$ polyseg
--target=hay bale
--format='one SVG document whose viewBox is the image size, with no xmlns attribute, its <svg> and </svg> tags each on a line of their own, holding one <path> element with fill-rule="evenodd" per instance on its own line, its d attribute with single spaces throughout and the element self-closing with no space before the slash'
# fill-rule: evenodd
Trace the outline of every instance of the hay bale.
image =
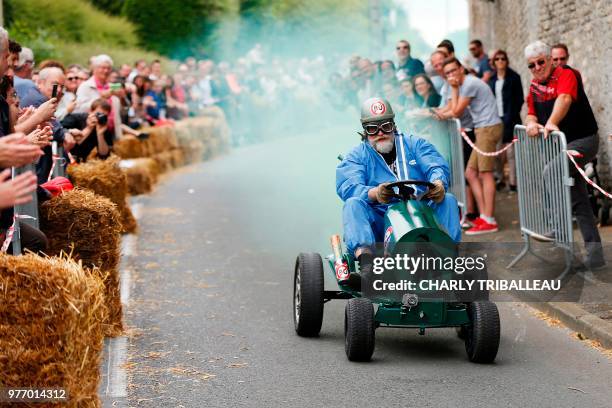
<svg viewBox="0 0 612 408">
<path fill-rule="evenodd" d="M 104 302 L 103 287 L 99 278 L 89 273 L 73 260 L 54 258 L 43 258 L 33 254 L 14 256 L 0 254 L 0 350 L 0 369 L 3 387 L 65 388 L 70 398 L 69 403 L 61 406 L 80 407 L 101 407 L 97 394 L 100 378 L 99 367 L 104 338 L 102 325 L 107 311 Z"/>
<path fill-rule="evenodd" d="M 49 255 L 59 255 L 63 252 L 71 254 L 77 261 L 82 261 L 84 266 L 91 269 L 98 268 L 102 271 L 106 302 L 109 311 L 108 319 L 105 323 L 105 333 L 110 336 L 119 335 L 123 329 L 120 293 L 119 273 L 121 224 L 116 205 L 106 198 L 98 195 L 88 189 L 77 188 L 43 203 L 40 208 L 40 223 L 41 229 L 47 236 L 49 243 Z"/>
<path fill-rule="evenodd" d="M 143 143 L 137 138 L 133 136 L 124 136 L 119 140 L 114 143 L 113 148 L 113 152 L 121 158 L 125 159 L 129 159 L 143 157 L 144 155 Z"/>
<path fill-rule="evenodd" d="M 115 154 L 104 160 L 93 160 L 80 164 L 68 167 L 68 174 L 74 185 L 92 190 L 97 194 L 108 198 L 117 205 L 120 215 L 124 233 L 132 233 L 136 231 L 137 227 L 136 221 L 127 202 L 127 198 L 128 188 L 126 175 L 121 170 L 119 166 L 120 159 Z"/>
<path fill-rule="evenodd" d="M 172 169 L 172 153 L 170 152 L 162 152 L 154 155 L 153 158 L 156 162 L 159 168 L 161 173 L 164 173 Z"/>
<path fill-rule="evenodd" d="M 204 152 L 204 144 L 199 140 L 193 140 L 186 144 L 181 146 L 182 151 L 185 158 L 185 162 L 188 164 L 194 163 L 202 160 Z"/>
<path fill-rule="evenodd" d="M 175 148 L 170 151 L 171 155 L 170 156 L 172 167 L 177 168 L 182 166 L 185 165 L 185 158 L 183 152 L 180 148 Z"/>
<path fill-rule="evenodd" d="M 154 159 L 148 158 L 140 158 L 136 159 L 122 160 L 119 165 L 126 175 L 127 179 L 129 194 L 133 195 L 144 194 L 152 191 L 153 187 L 157 181 L 159 172 L 158 166 Z"/>
</svg>

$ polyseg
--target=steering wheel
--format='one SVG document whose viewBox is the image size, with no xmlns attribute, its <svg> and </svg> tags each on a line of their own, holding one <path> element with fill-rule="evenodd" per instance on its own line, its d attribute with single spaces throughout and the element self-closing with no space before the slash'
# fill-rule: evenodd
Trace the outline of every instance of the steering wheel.
<svg viewBox="0 0 612 408">
<path fill-rule="evenodd" d="M 394 182 L 387 185 L 386 188 L 392 190 L 397 186 L 399 194 L 395 193 L 392 195 L 395 197 L 405 201 L 415 199 L 415 189 L 411 186 L 425 186 L 429 189 L 435 187 L 434 184 L 427 181 L 415 180 L 403 180 Z"/>
</svg>

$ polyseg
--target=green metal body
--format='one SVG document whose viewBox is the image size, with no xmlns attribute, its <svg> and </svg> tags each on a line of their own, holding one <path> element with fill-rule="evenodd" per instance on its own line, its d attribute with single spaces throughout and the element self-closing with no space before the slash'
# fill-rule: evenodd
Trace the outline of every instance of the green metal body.
<svg viewBox="0 0 612 408">
<path fill-rule="evenodd" d="M 390 205 L 385 215 L 385 230 L 384 245 L 385 253 L 392 256 L 413 247 L 408 244 L 423 242 L 433 243 L 438 256 L 454 256 L 454 242 L 437 222 L 431 209 L 421 201 L 413 200 L 396 202 Z M 374 320 L 381 326 L 389 326 L 426 329 L 424 328 L 461 326 L 470 322 L 465 303 L 450 303 L 440 299 L 422 299 L 415 307 L 409 308 L 405 306 L 400 302 L 387 299 L 371 299 L 374 304 L 379 304 Z M 345 251 L 342 255 L 343 260 L 347 262 L 350 272 L 356 272 L 355 259 Z M 343 285 L 339 285 L 340 289 L 354 297 L 361 297 L 362 294 Z M 327 258 L 331 272 L 335 279 L 334 258 L 332 254 Z M 408 274 L 396 278 L 409 279 L 415 279 L 413 275 Z"/>
</svg>

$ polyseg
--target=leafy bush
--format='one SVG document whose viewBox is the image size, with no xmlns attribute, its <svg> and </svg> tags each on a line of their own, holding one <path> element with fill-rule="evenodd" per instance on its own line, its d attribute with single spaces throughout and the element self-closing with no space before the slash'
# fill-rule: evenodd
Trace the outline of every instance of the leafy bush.
<svg viewBox="0 0 612 408">
<path fill-rule="evenodd" d="M 36 60 L 54 59 L 67 63 L 80 63 L 86 65 L 90 56 L 102 53 L 109 54 L 114 60 L 116 64 L 133 62 L 141 58 L 149 60 L 161 58 L 158 54 L 147 52 L 138 48 L 138 41 L 133 24 L 122 17 L 112 17 L 95 8 L 85 0 L 5 0 L 4 7 L 7 27 L 11 38 L 34 51 Z M 168 59 L 163 62 L 169 64 Z"/>
<path fill-rule="evenodd" d="M 7 16 L 7 26 L 11 34 L 15 24 L 23 32 L 35 33 L 40 26 L 48 31 L 50 36 L 56 36 L 58 40 L 81 43 L 101 43 L 116 46 L 136 46 L 138 42 L 133 26 L 126 19 L 119 17 L 112 17 L 96 9 L 90 4 L 81 0 L 5 0 L 6 5 L 11 14 Z"/>
</svg>

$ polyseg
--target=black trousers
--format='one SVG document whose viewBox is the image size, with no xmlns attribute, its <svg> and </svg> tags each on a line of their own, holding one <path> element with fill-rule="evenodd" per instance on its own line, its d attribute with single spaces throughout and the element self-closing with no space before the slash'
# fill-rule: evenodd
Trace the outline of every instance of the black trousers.
<svg viewBox="0 0 612 408">
<path fill-rule="evenodd" d="M 585 243 L 587 254 L 587 262 L 597 264 L 603 262 L 603 252 L 600 235 L 597 226 L 596 219 L 593 213 L 588 197 L 587 184 L 574 166 L 570 161 L 569 166 L 570 175 L 574 180 L 574 184 L 571 188 L 571 198 L 572 210 Z M 575 140 L 567 144 L 567 150 L 575 150 L 581 153 L 583 157 L 575 157 L 576 162 L 582 167 L 596 157 L 599 145 L 599 139 L 597 135 L 595 135 Z"/>
</svg>

